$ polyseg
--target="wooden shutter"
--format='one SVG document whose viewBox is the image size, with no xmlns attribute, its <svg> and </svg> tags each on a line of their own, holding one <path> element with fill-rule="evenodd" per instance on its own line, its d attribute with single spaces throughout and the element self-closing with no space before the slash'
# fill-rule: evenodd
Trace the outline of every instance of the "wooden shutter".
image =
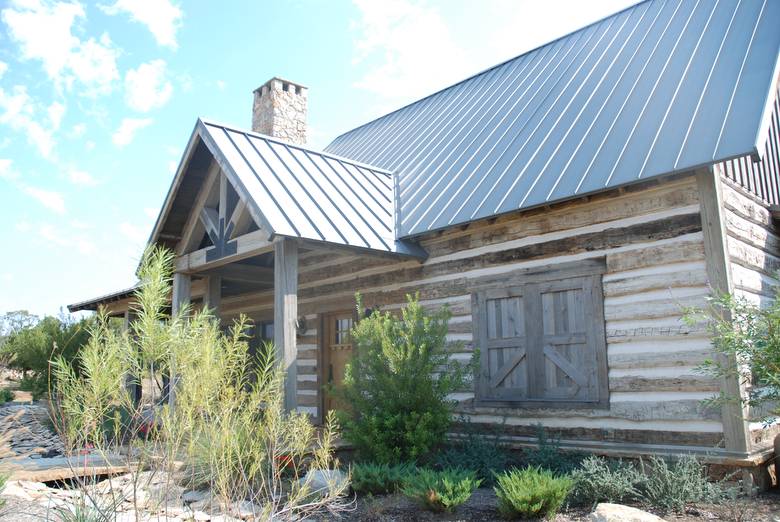
<svg viewBox="0 0 780 522">
<path fill-rule="evenodd" d="M 487 291 L 477 294 L 475 310 L 479 310 L 482 319 L 478 323 L 481 352 L 481 363 L 480 396 L 495 400 L 511 400 L 515 398 L 527 396 L 528 382 L 528 371 L 524 301 L 521 288 L 504 289 Z"/>
<path fill-rule="evenodd" d="M 599 365 L 603 362 L 605 367 L 603 335 L 599 337 L 598 332 L 603 330 L 602 300 L 599 287 L 596 295 L 598 276 L 572 278 L 536 285 L 535 297 L 540 311 L 540 321 L 535 325 L 538 329 L 535 341 L 534 380 L 531 396 L 538 399 L 594 402 L 599 400 Z"/>
<path fill-rule="evenodd" d="M 481 373 L 479 381 L 478 394 L 480 400 L 521 405 L 558 406 L 562 407 L 608 405 L 607 366 L 603 311 L 603 298 L 600 275 L 588 275 L 540 282 L 533 281 L 506 289 L 486 290 L 474 295 L 473 306 L 481 356 Z"/>
</svg>

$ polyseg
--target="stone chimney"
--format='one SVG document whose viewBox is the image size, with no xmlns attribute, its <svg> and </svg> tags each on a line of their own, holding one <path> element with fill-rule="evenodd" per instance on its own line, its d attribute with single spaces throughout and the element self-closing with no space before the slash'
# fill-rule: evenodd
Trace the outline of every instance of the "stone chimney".
<svg viewBox="0 0 780 522">
<path fill-rule="evenodd" d="M 252 121 L 252 131 L 284 140 L 294 144 L 302 145 L 306 143 L 307 87 L 280 78 L 274 77 L 254 91 L 254 97 Z"/>
</svg>

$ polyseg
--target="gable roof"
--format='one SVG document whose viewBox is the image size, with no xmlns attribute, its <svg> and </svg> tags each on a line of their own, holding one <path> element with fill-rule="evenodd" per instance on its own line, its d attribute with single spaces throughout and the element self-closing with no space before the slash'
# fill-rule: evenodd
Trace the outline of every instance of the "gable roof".
<svg viewBox="0 0 780 522">
<path fill-rule="evenodd" d="M 241 198 L 245 200 L 252 217 L 268 234 L 269 240 L 278 235 L 424 258 L 424 252 L 417 246 L 395 238 L 393 218 L 394 189 L 392 176 L 388 172 L 330 154 L 314 151 L 263 135 L 199 119 L 149 241 L 156 242 L 167 237 L 176 238 L 185 220 L 171 213 L 173 206 L 185 207 L 194 200 L 196 186 L 183 190 L 183 179 L 190 174 L 194 164 L 200 163 L 199 171 L 204 171 L 204 146 L 219 165 Z"/>
<path fill-rule="evenodd" d="M 406 237 L 494 215 L 566 199 L 660 175 L 687 170 L 744 155 L 758 156 L 766 136 L 780 43 L 780 2 L 769 0 L 670 1 L 656 0 L 643 2 L 536 49 L 494 67 L 336 138 L 325 150 L 395 172 L 398 177 L 398 236 Z"/>
</svg>

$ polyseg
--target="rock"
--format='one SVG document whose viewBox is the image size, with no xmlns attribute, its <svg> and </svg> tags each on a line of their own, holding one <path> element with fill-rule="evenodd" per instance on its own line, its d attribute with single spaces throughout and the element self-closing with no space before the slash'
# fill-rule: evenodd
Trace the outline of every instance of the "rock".
<svg viewBox="0 0 780 522">
<path fill-rule="evenodd" d="M 246 520 L 247 519 L 253 518 L 261 514 L 261 507 L 251 502 L 247 501 L 239 501 L 241 502 L 234 503 L 231 510 L 238 518 Z"/>
<path fill-rule="evenodd" d="M 187 491 L 182 494 L 182 501 L 186 504 L 197 502 L 206 499 L 210 494 L 208 490 L 200 490 L 198 491 Z"/>
<path fill-rule="evenodd" d="M 29 501 L 34 501 L 33 496 L 30 495 L 27 490 L 20 485 L 18 481 L 8 481 L 0 494 L 0 495 L 5 496 L 11 496 L 20 498 Z"/>
<path fill-rule="evenodd" d="M 300 485 L 308 484 L 308 486 L 313 493 L 325 494 L 332 489 L 346 488 L 348 484 L 347 476 L 342 472 L 338 470 L 310 470 L 305 477 L 299 480 Z"/>
<path fill-rule="evenodd" d="M 195 521 L 204 522 L 211 520 L 211 519 L 210 515 L 202 511 L 195 511 L 193 515 L 193 518 Z"/>
<path fill-rule="evenodd" d="M 662 518 L 642 510 L 624 505 L 608 503 L 599 503 L 593 513 L 588 516 L 588 522 L 666 522 Z"/>
<path fill-rule="evenodd" d="M 238 519 L 228 515 L 216 515 L 212 517 L 211 518 L 211 522 L 240 522 L 240 519 Z"/>
</svg>

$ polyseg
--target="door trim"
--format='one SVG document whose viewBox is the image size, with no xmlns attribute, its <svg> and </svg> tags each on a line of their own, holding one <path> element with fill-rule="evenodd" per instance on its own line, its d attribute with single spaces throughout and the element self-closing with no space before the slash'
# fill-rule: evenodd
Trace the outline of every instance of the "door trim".
<svg viewBox="0 0 780 522">
<path fill-rule="evenodd" d="M 343 310 L 323 313 L 318 314 L 318 346 L 319 350 L 318 359 L 317 383 L 318 397 L 318 413 L 317 418 L 320 425 L 324 424 L 326 413 L 326 396 L 324 390 L 324 386 L 327 381 L 326 375 L 327 367 L 327 356 L 328 340 L 330 336 L 328 321 L 331 317 L 351 315 L 353 322 L 353 327 L 357 320 L 357 312 L 354 310 Z M 355 347 L 353 342 L 353 355 L 355 352 Z"/>
</svg>

